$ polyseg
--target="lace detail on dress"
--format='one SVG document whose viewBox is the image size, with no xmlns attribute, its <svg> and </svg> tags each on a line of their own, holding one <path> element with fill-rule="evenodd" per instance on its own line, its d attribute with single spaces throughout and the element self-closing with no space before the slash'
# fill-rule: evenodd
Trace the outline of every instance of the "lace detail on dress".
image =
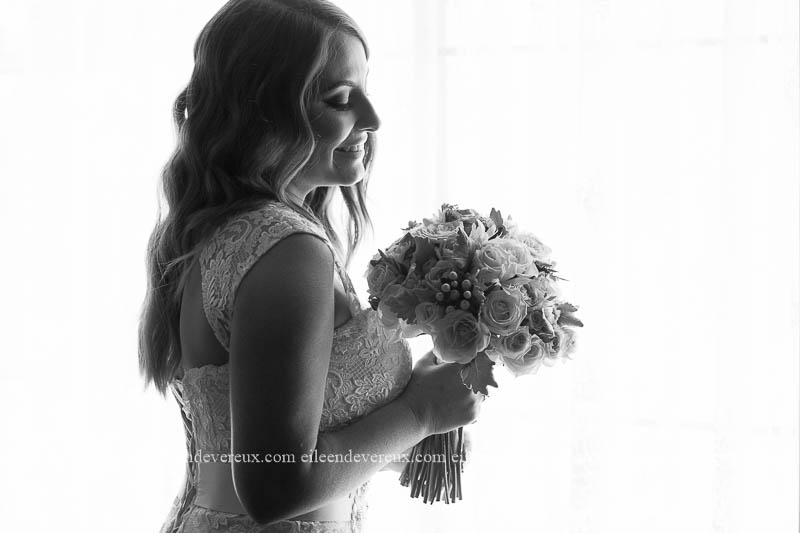
<svg viewBox="0 0 800 533">
<path fill-rule="evenodd" d="M 183 409 L 194 425 L 195 448 L 203 453 L 211 452 L 226 453 L 230 448 L 230 433 L 231 429 L 229 395 L 229 379 L 227 366 L 208 365 L 200 368 L 187 371 L 182 382 L 176 382 L 183 386 Z"/>
<path fill-rule="evenodd" d="M 218 366 L 208 365 L 187 370 L 182 379 L 174 379 L 170 385 L 180 406 L 186 432 L 188 460 L 185 488 L 174 501 L 161 533 L 239 532 L 244 533 L 341 533 L 362 532 L 367 508 L 367 482 L 354 492 L 350 521 L 281 521 L 267 526 L 256 524 L 248 515 L 227 513 L 195 505 L 197 470 L 192 460 L 196 453 L 231 453 L 230 395 L 228 364 Z M 411 353 L 407 342 L 393 330 L 384 328 L 373 309 L 362 307 L 347 273 L 331 246 L 337 271 L 349 296 L 352 318 L 334 331 L 332 347 L 319 431 L 332 431 L 345 426 L 391 401 L 402 393 L 411 376 Z M 228 349 L 231 316 L 236 288 L 250 267 L 278 241 L 293 233 L 304 232 L 319 236 L 330 246 L 325 231 L 281 204 L 270 204 L 260 209 L 237 216 L 217 232 L 200 255 L 204 311 L 215 334 L 223 346 Z"/>
<path fill-rule="evenodd" d="M 174 533 L 220 532 L 229 533 L 360 533 L 364 532 L 362 519 L 353 522 L 330 521 L 282 521 L 267 525 L 259 525 L 247 516 L 227 513 L 212 510 L 197 506 L 192 506 L 179 527 Z"/>
<path fill-rule="evenodd" d="M 338 430 L 399 396 L 405 388 L 412 371 L 410 348 L 407 342 L 382 326 L 376 312 L 369 308 L 360 311 L 347 322 L 334 330 L 333 340 L 320 426 L 321 432 Z M 173 387 L 179 388 L 182 395 L 181 406 L 185 417 L 193 423 L 196 450 L 206 453 L 229 453 L 230 447 L 229 366 L 224 364 L 204 366 L 187 370 L 182 380 L 173 380 Z"/>
<path fill-rule="evenodd" d="M 335 332 L 334 340 L 326 385 L 326 391 L 320 428 L 325 431 L 337 430 L 370 412 L 378 406 L 393 400 L 401 393 L 411 376 L 410 351 L 407 341 L 391 334 L 383 327 L 376 313 L 370 308 L 361 311 Z"/>
<path fill-rule="evenodd" d="M 229 351 L 230 327 L 236 291 L 244 276 L 262 255 L 283 238 L 295 233 L 306 233 L 314 235 L 325 241 L 336 257 L 335 253 L 323 229 L 316 224 L 304 218 L 290 208 L 273 203 L 269 203 L 259 210 L 246 212 L 236 217 L 221 228 L 212 238 L 200 254 L 201 278 L 204 310 L 209 323 L 216 336 L 225 350 Z"/>
<path fill-rule="evenodd" d="M 356 491 L 351 512 L 351 522 L 354 533 L 360 533 L 365 530 L 365 524 L 367 512 L 369 507 L 368 504 L 367 494 L 369 486 L 369 482 L 362 484 Z"/>
</svg>

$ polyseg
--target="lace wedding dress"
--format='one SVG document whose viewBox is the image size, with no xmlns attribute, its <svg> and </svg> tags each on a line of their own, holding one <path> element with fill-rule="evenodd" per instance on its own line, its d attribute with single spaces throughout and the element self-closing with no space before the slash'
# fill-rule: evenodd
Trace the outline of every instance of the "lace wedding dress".
<svg viewBox="0 0 800 533">
<path fill-rule="evenodd" d="M 229 377 L 227 365 L 207 365 L 186 371 L 182 379 L 174 379 L 169 385 L 180 406 L 187 442 L 188 459 L 185 486 L 175 499 L 160 533 L 200 533 L 204 532 L 255 533 L 299 532 L 306 533 L 339 533 L 363 531 L 368 481 L 350 494 L 351 506 L 350 521 L 312 521 L 286 520 L 267 525 L 258 525 L 244 512 L 233 489 L 231 464 L 219 462 L 196 462 L 197 454 L 231 454 L 231 431 L 229 403 Z M 396 398 L 402 392 L 411 376 L 411 357 L 408 344 L 380 326 L 375 312 L 369 308 L 363 309 L 344 268 L 334 251 L 336 269 L 350 300 L 351 320 L 335 329 L 319 431 L 335 431 Z M 236 216 L 218 229 L 201 252 L 200 261 L 203 305 L 206 317 L 220 343 L 228 351 L 233 303 L 237 287 L 251 266 L 277 242 L 293 233 L 308 233 L 319 236 L 333 249 L 322 228 L 278 202 L 266 202 L 262 207 Z"/>
</svg>

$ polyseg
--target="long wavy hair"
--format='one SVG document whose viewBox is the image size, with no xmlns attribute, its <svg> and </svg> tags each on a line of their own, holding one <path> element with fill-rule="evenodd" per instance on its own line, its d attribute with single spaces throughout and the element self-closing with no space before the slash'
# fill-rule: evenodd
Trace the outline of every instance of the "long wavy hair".
<svg viewBox="0 0 800 533">
<path fill-rule="evenodd" d="M 367 184 L 376 148 L 375 132 L 368 132 L 364 163 L 366 171 L 364 179 L 352 186 L 318 187 L 300 205 L 287 194 L 287 186 L 310 162 L 316 143 L 309 116 L 310 105 L 319 97 L 320 79 L 338 31 L 355 36 L 362 42 L 368 59 L 369 51 L 365 37 L 354 21 L 338 7 L 324 0 L 231 0 L 205 25 L 194 46 L 194 67 L 189 83 L 174 101 L 173 114 L 177 132 L 177 146 L 161 173 L 161 185 L 168 210 L 163 215 L 163 203 L 159 201 L 158 220 L 149 240 L 147 255 L 148 288 L 139 323 L 139 365 L 146 387 L 152 383 L 164 397 L 170 381 L 180 370 L 181 352 L 179 321 L 182 296 L 192 262 L 215 229 L 228 218 L 270 200 L 277 200 L 321 224 L 348 264 L 370 222 L 365 200 Z M 339 189 L 348 213 L 346 243 L 337 235 L 331 218 L 332 198 Z"/>
</svg>

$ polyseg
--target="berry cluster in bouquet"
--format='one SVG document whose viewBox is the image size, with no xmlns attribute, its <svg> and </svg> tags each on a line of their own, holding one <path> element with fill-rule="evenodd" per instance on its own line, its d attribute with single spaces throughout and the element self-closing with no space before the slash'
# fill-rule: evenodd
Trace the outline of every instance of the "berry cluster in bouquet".
<svg viewBox="0 0 800 533">
<path fill-rule="evenodd" d="M 581 327 L 583 323 L 573 314 L 579 309 L 561 298 L 554 262 L 550 258 L 550 249 L 531 233 L 520 231 L 510 217 L 504 218 L 493 208 L 488 218 L 473 210 L 446 204 L 432 218 L 410 223 L 401 237 L 371 260 L 366 274 L 371 308 L 376 310 L 383 325 L 408 338 L 426 334 L 432 336 L 434 353 L 438 361 L 463 365 L 460 373 L 463 383 L 476 394 L 488 395 L 488 386 L 498 387 L 492 375 L 492 367 L 499 361 L 514 376 L 535 373 L 542 364 L 551 365 L 558 359 L 570 358 L 575 348 L 574 327 Z M 439 453 L 447 457 L 443 465 L 409 461 L 400 479 L 404 486 L 411 484 L 411 497 L 424 496 L 425 502 L 444 499 L 446 503 L 461 498 L 460 474 L 463 470 L 464 448 L 462 428 L 446 434 L 429 436 L 413 448 L 411 458 Z"/>
</svg>

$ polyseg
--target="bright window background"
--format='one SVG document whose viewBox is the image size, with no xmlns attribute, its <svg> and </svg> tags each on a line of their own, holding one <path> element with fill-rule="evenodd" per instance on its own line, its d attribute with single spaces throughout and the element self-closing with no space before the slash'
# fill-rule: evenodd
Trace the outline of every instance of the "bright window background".
<svg viewBox="0 0 800 533">
<path fill-rule="evenodd" d="M 376 248 L 390 242 L 409 219 L 425 217 L 445 201 L 485 210 L 497 206 L 550 245 L 584 322 L 575 360 L 515 381 L 497 368 L 499 382 L 474 429 L 475 450 L 464 478 L 465 501 L 425 507 L 385 472 L 373 481 L 370 518 L 373 531 L 727 532 L 798 531 L 798 328 L 799 174 L 798 4 L 788 0 L 631 1 L 341 0 L 368 35 L 372 49 L 370 89 L 383 123 L 371 193 L 376 229 L 350 271 L 364 295 L 363 267 Z M 155 531 L 182 483 L 185 454 L 178 406 L 141 387 L 136 364 L 136 322 L 145 287 L 143 250 L 155 219 L 157 174 L 174 146 L 170 104 L 190 75 L 194 37 L 222 3 L 209 1 L 69 2 L 6 0 L 0 7 L 0 164 L 4 241 L 3 266 L 5 369 L 0 375 L 0 400 L 5 409 L 0 496 L 8 531 Z M 418 356 L 428 347 L 423 339 L 413 342 Z"/>
</svg>

